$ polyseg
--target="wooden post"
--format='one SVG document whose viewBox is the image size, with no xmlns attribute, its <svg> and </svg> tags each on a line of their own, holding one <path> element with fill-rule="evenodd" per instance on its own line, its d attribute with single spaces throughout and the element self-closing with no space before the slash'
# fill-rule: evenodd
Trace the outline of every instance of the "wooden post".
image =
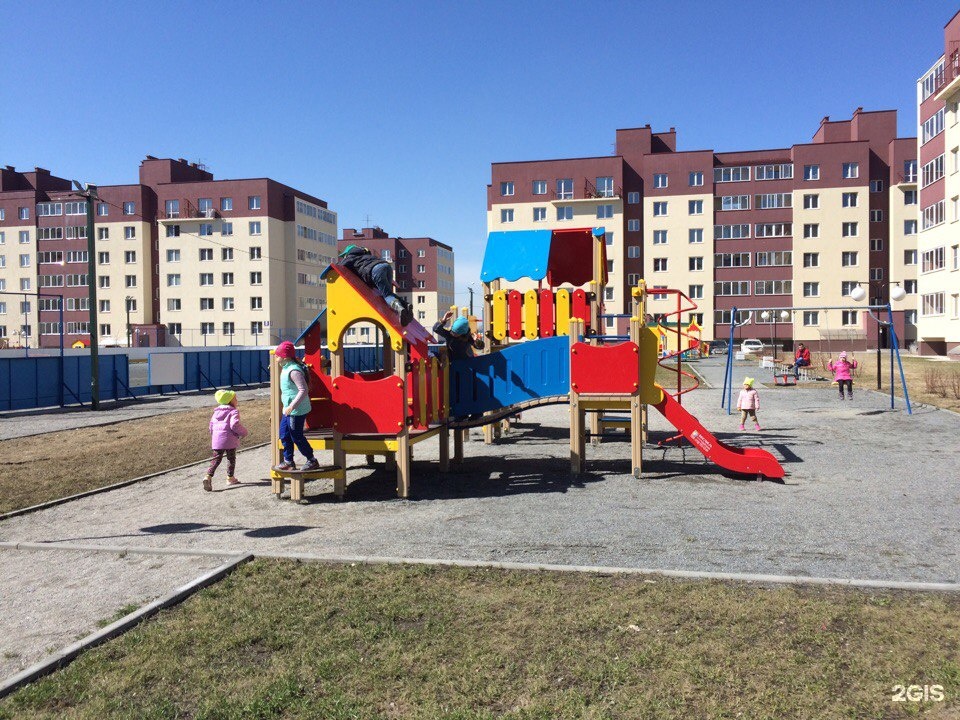
<svg viewBox="0 0 960 720">
<path fill-rule="evenodd" d="M 439 436 L 439 469 L 441 473 L 445 473 L 449 471 L 450 462 L 449 451 L 449 430 L 444 426 L 440 431 Z"/>
<path fill-rule="evenodd" d="M 645 440 L 645 416 L 646 406 L 641 402 L 639 385 L 640 379 L 640 365 L 641 359 L 638 355 L 636 374 L 638 385 L 631 399 L 630 414 L 631 460 L 631 472 L 635 478 L 641 478 L 642 464 L 643 444 Z M 635 316 L 630 319 L 630 336 L 632 342 L 639 345 L 640 336 L 643 320 Z"/>
<path fill-rule="evenodd" d="M 346 483 L 346 470 L 347 464 L 346 453 L 343 447 L 343 434 L 334 423 L 332 438 L 333 442 L 333 464 L 343 469 L 343 474 L 334 479 L 334 492 L 337 497 L 342 499 L 345 495 Z M 344 367 L 343 347 L 341 343 L 330 355 L 331 364 L 330 369 L 331 378 L 335 379 L 343 375 Z"/>
<path fill-rule="evenodd" d="M 578 390 L 573 384 L 571 372 L 570 403 L 570 446 L 571 472 L 577 474 L 581 473 L 583 469 L 585 445 L 584 440 L 584 413 L 580 407 Z M 572 317 L 570 321 L 569 343 L 571 350 L 571 366 L 574 345 L 579 342 L 584 325 L 583 320 Z"/>
<path fill-rule="evenodd" d="M 375 461 L 375 456 L 369 454 L 365 456 L 365 461 L 367 465 L 373 465 Z"/>
<path fill-rule="evenodd" d="M 279 428 L 281 409 L 281 399 L 279 387 L 279 378 L 280 374 L 273 349 L 269 352 L 270 364 L 270 417 L 271 437 L 271 480 L 272 492 L 279 497 L 283 491 L 283 477 L 276 477 L 275 473 L 272 468 L 280 463 Z"/>
<path fill-rule="evenodd" d="M 468 431 L 457 429 L 459 430 L 454 430 L 454 449 L 453 462 L 457 465 L 462 464 L 463 458 L 464 439 Z"/>
<path fill-rule="evenodd" d="M 411 447 L 409 441 L 409 429 L 405 428 L 398 436 L 397 465 L 397 492 L 399 498 L 409 498 L 411 458 Z"/>
</svg>

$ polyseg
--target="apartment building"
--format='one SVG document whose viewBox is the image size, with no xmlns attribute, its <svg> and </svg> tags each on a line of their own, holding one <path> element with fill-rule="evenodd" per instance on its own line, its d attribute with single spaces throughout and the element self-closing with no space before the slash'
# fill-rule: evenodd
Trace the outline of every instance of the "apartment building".
<svg viewBox="0 0 960 720">
<path fill-rule="evenodd" d="M 270 179 L 219 180 L 197 163 L 149 156 L 140 164 L 138 184 L 99 187 L 95 211 L 97 322 L 102 345 L 201 345 L 268 344 L 298 334 L 324 306 L 325 290 L 318 276 L 335 254 L 337 218 L 324 201 Z M 51 347 L 58 344 L 59 296 L 63 296 L 65 342 L 89 341 L 88 243 L 86 229 L 86 201 L 71 191 L 71 182 L 40 168 L 25 173 L 8 166 L 0 171 L 0 289 L 48 294 L 58 297 L 0 296 L 0 335 L 8 344 Z"/>
<path fill-rule="evenodd" d="M 954 354 L 960 351 L 960 214 L 960 127 L 958 113 L 960 102 L 960 12 L 945 25 L 943 52 L 917 83 L 919 183 L 920 230 L 917 244 L 919 308 L 918 327 L 920 352 L 924 354 Z"/>
<path fill-rule="evenodd" d="M 393 264 L 397 294 L 411 304 L 414 319 L 429 328 L 455 302 L 454 283 L 454 251 L 450 246 L 428 237 L 407 238 L 393 237 L 379 227 L 359 229 L 345 228 L 338 243 L 338 253 L 352 244 L 363 246 Z M 344 342 L 349 343 L 366 343 L 376 341 L 375 332 L 371 324 L 359 324 L 347 330 Z"/>
<path fill-rule="evenodd" d="M 736 320 L 748 323 L 737 331 L 737 337 L 777 338 L 778 342 L 802 341 L 827 350 L 834 340 L 853 350 L 888 342 L 881 329 L 849 296 L 859 284 L 874 304 L 886 304 L 892 283 L 900 283 L 910 294 L 894 315 L 899 338 L 915 339 L 914 318 L 916 225 L 910 222 L 917 201 L 915 139 L 896 137 L 896 111 L 865 112 L 859 107 L 848 121 L 822 120 L 811 141 L 777 149 L 719 152 L 712 150 L 677 151 L 677 131 L 653 132 L 649 126 L 617 130 L 615 152 L 612 157 L 493 163 L 488 191 L 488 231 L 575 227 L 604 227 L 610 282 L 603 302 L 606 314 L 623 314 L 629 307 L 629 291 L 642 276 L 652 291 L 648 308 L 654 315 L 665 315 L 676 308 L 676 297 L 654 292 L 660 287 L 679 288 L 699 306 L 682 314 L 681 323 L 698 322 L 706 340 L 728 337 L 734 307 L 741 311 Z M 608 318 L 607 327 L 624 333 L 627 321 Z M 797 308 L 788 312 L 760 313 L 763 308 Z M 848 306 L 852 309 L 823 310 L 827 306 Z"/>
</svg>

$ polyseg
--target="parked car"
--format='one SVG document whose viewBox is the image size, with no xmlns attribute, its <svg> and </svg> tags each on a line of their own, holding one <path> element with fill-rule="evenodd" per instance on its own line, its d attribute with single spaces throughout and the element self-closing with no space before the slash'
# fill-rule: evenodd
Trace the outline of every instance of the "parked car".
<svg viewBox="0 0 960 720">
<path fill-rule="evenodd" d="M 757 339 L 748 339 L 741 342 L 740 350 L 744 353 L 759 353 L 763 352 L 765 346 L 764 346 L 763 342 Z"/>
<path fill-rule="evenodd" d="M 728 342 L 725 340 L 716 340 L 709 342 L 711 356 L 712 355 L 725 355 L 728 351 Z"/>
</svg>

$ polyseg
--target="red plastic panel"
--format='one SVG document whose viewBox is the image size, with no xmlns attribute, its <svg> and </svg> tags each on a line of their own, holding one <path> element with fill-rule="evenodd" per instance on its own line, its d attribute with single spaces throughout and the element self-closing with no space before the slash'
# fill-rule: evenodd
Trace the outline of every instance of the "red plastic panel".
<svg viewBox="0 0 960 720">
<path fill-rule="evenodd" d="M 573 292 L 572 301 L 571 317 L 582 319 L 584 323 L 585 330 L 589 329 L 591 324 L 591 317 L 589 301 L 586 293 L 583 289 L 578 289 Z"/>
<path fill-rule="evenodd" d="M 554 230 L 552 234 L 547 276 L 549 285 L 554 286 L 565 284 L 579 286 L 596 279 L 593 275 L 593 250 L 596 240 L 592 234 L 592 228 Z"/>
<path fill-rule="evenodd" d="M 554 294 L 552 290 L 546 289 L 539 290 L 539 310 L 540 338 L 552 337 L 555 333 L 554 302 Z"/>
<path fill-rule="evenodd" d="M 308 386 L 311 402 L 311 410 L 306 419 L 306 428 L 310 430 L 316 430 L 333 429 L 333 411 L 331 399 L 331 387 L 332 379 L 327 375 L 319 375 L 311 370 Z"/>
<path fill-rule="evenodd" d="M 619 394 L 630 395 L 637 392 L 639 380 L 639 348 L 635 343 L 627 342 L 614 345 L 595 346 L 584 343 L 576 343 L 571 350 L 571 386 L 574 391 L 581 394 Z"/>
<path fill-rule="evenodd" d="M 507 295 L 508 307 L 508 333 L 510 338 L 516 340 L 520 339 L 523 335 L 522 320 L 522 310 L 523 294 L 516 290 L 510 290 Z"/>
<path fill-rule="evenodd" d="M 341 376 L 335 379 L 326 378 L 325 384 L 329 386 L 333 408 L 332 414 L 335 429 L 345 434 L 362 433 L 374 433 L 396 435 L 403 427 L 406 404 L 400 380 L 393 376 L 379 380 L 369 381 L 359 380 Z"/>
</svg>

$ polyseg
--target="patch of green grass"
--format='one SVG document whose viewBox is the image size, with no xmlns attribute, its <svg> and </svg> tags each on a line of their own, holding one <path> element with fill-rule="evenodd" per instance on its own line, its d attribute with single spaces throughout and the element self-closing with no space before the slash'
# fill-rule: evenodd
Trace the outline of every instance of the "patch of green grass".
<svg viewBox="0 0 960 720">
<path fill-rule="evenodd" d="M 0 702 L 0 718 L 443 718 L 448 719 L 675 718 L 897 718 L 957 705 L 960 683 L 960 598 L 945 595 L 757 586 L 636 577 L 421 567 L 321 565 L 258 559 L 174 609 L 77 659 L 72 665 Z M 943 684 L 946 703 L 893 703 L 890 698 L 894 684 Z"/>
<path fill-rule="evenodd" d="M 136 604 L 128 604 L 118 609 L 112 616 L 100 620 L 96 623 L 98 628 L 103 628 L 138 610 L 140 606 Z"/>
</svg>

